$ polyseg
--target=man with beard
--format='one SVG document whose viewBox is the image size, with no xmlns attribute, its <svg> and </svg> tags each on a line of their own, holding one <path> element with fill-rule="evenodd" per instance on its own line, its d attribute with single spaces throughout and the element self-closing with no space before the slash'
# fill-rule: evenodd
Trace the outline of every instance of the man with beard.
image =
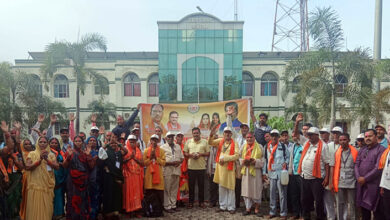
<svg viewBox="0 0 390 220">
<path fill-rule="evenodd" d="M 386 131 L 385 126 L 381 124 L 379 124 L 375 126 L 375 129 L 377 133 L 377 140 L 379 144 L 385 148 L 389 147 L 388 146 L 388 141 L 386 137 L 385 138 Z"/>
</svg>

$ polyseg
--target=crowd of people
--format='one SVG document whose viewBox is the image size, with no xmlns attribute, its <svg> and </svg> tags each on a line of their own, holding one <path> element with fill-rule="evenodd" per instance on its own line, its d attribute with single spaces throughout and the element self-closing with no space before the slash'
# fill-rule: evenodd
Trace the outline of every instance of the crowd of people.
<svg viewBox="0 0 390 220">
<path fill-rule="evenodd" d="M 122 214 L 131 217 L 160 217 L 167 213 L 179 212 L 179 205 L 185 204 L 191 210 L 196 204 L 199 208 L 216 207 L 217 212 L 228 212 L 233 215 L 243 201 L 244 207 L 243 216 L 254 214 L 261 217 L 261 204 L 264 198 L 269 198 L 269 214 L 265 217 L 287 219 L 288 213 L 292 219 L 310 219 L 314 213 L 317 219 L 368 219 L 372 218 L 390 220 L 390 157 L 385 125 L 380 124 L 359 134 L 354 145 L 349 134 L 339 127 L 320 129 L 304 122 L 304 116 L 298 112 L 291 136 L 287 130 L 280 131 L 267 125 L 268 116 L 263 113 L 256 118 L 252 107 L 250 111 L 254 129 L 250 130 L 250 125 L 235 121 L 236 108 L 229 106 L 226 110 L 226 122 L 212 123 L 207 138 L 201 134 L 208 122 L 192 128 L 192 137 L 185 137 L 178 127 L 171 125 L 174 130 L 154 125 L 154 133 L 146 143 L 142 140 L 140 123 L 135 121 L 140 109 L 140 104 L 127 121 L 121 116 L 117 116 L 117 126 L 110 132 L 96 126 L 96 114 L 91 117 L 92 124 L 89 137 L 83 132 L 76 134 L 74 128 L 74 115 L 70 114 L 69 126 L 60 130 L 60 140 L 53 136 L 52 127 L 56 122 L 56 116 L 51 115 L 49 127 L 41 132 L 40 127 L 46 116 L 39 115 L 37 122 L 31 130 L 31 139 L 21 139 L 22 124 L 14 123 L 12 130 L 3 120 L 0 127 L 4 135 L 4 142 L 0 148 L 0 219 L 40 219 L 44 220 L 65 218 L 70 219 L 119 219 Z M 205 199 L 205 180 L 209 183 L 208 204 Z M 210 119 L 209 114 L 203 114 L 202 120 Z"/>
</svg>

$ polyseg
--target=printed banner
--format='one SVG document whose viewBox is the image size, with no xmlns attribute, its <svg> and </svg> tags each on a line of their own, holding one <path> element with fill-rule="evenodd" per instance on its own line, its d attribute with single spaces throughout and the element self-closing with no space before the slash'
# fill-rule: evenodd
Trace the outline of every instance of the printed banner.
<svg viewBox="0 0 390 220">
<path fill-rule="evenodd" d="M 170 131 L 177 132 L 182 132 L 186 138 L 192 137 L 192 127 L 200 127 L 202 138 L 208 138 L 211 129 L 214 125 L 218 126 L 220 134 L 226 126 L 226 116 L 225 111 L 229 106 L 233 106 L 236 111 L 232 116 L 232 124 L 237 133 L 240 129 L 241 123 L 249 123 L 250 112 L 249 111 L 249 99 L 239 99 L 237 100 L 232 100 L 220 102 L 205 103 L 177 104 L 142 104 L 141 109 L 141 116 L 142 138 L 147 144 L 151 135 L 155 133 L 155 128 L 158 126 L 162 128 L 163 132 L 162 137 L 165 137 L 166 132 Z"/>
</svg>

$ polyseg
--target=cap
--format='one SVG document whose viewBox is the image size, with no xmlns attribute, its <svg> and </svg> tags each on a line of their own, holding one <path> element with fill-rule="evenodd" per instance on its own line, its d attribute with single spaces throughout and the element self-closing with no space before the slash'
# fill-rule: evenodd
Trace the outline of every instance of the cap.
<svg viewBox="0 0 390 220">
<path fill-rule="evenodd" d="M 318 131 L 320 132 L 321 134 L 321 132 L 330 133 L 329 129 L 324 127 Z"/>
<path fill-rule="evenodd" d="M 64 127 L 60 129 L 60 133 L 63 131 L 69 131 L 69 128 L 68 127 Z"/>
<path fill-rule="evenodd" d="M 150 138 L 151 139 L 159 139 L 159 136 L 157 134 L 153 134 Z"/>
<path fill-rule="evenodd" d="M 319 135 L 319 129 L 316 127 L 310 127 L 308 131 L 306 132 L 309 134 L 315 134 Z"/>
<path fill-rule="evenodd" d="M 225 127 L 223 131 L 225 132 L 226 131 L 232 132 L 232 128 L 230 127 Z"/>
<path fill-rule="evenodd" d="M 343 129 L 341 127 L 337 126 L 332 129 L 332 133 L 336 132 L 343 133 Z"/>
<path fill-rule="evenodd" d="M 99 128 L 96 126 L 92 126 L 90 130 L 92 131 L 93 130 L 98 130 L 99 132 Z"/>
<path fill-rule="evenodd" d="M 177 135 L 183 135 L 184 137 L 184 134 L 180 131 L 175 134 Z"/>
<path fill-rule="evenodd" d="M 385 125 L 381 124 L 377 124 L 375 127 L 375 129 L 378 127 L 380 127 L 384 129 L 386 133 L 386 130 Z"/>
<path fill-rule="evenodd" d="M 243 126 L 247 126 L 249 129 L 249 125 L 245 123 L 242 123 L 240 126 L 241 129 Z"/>
<path fill-rule="evenodd" d="M 166 133 L 166 137 L 171 136 L 175 136 L 175 133 L 171 132 L 173 131 L 169 131 Z"/>
<path fill-rule="evenodd" d="M 134 135 L 129 135 L 127 139 L 130 140 L 137 140 L 137 137 Z"/>
<path fill-rule="evenodd" d="M 270 134 L 272 135 L 273 134 L 278 134 L 279 135 L 280 134 L 278 130 L 276 129 L 272 129 L 274 130 L 271 130 Z"/>
<path fill-rule="evenodd" d="M 139 130 L 139 128 L 138 127 L 134 127 L 132 130 L 132 131 Z"/>
<path fill-rule="evenodd" d="M 357 138 L 358 139 L 364 139 L 364 134 L 362 133 L 358 135 Z"/>
</svg>

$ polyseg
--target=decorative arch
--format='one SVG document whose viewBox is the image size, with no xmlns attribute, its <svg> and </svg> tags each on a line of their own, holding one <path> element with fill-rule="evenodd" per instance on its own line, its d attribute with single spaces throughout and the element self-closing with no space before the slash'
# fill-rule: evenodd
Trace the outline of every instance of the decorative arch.
<svg viewBox="0 0 390 220">
<path fill-rule="evenodd" d="M 124 91 L 124 96 L 141 96 L 141 85 L 140 80 L 137 74 L 132 72 L 126 74 L 123 79 Z"/>
<path fill-rule="evenodd" d="M 265 72 L 261 78 L 261 96 L 277 96 L 278 82 L 278 78 L 276 73 L 272 72 Z"/>
<path fill-rule="evenodd" d="M 242 74 L 242 96 L 253 96 L 254 92 L 254 78 L 252 73 L 248 71 L 243 71 Z"/>
<path fill-rule="evenodd" d="M 158 73 L 151 73 L 148 79 L 148 96 L 153 97 L 158 97 L 159 95 L 159 77 Z"/>
<path fill-rule="evenodd" d="M 35 90 L 41 97 L 43 93 L 43 89 L 41 80 L 39 76 L 35 74 L 31 74 L 32 85 L 34 90 Z"/>
<path fill-rule="evenodd" d="M 95 94 L 98 95 L 108 95 L 109 93 L 109 83 L 108 79 L 104 77 L 100 77 L 96 83 L 95 88 Z"/>
<path fill-rule="evenodd" d="M 54 80 L 54 97 L 57 98 L 68 98 L 69 96 L 69 83 L 68 79 L 65 75 L 61 74 L 57 74 Z"/>
</svg>

